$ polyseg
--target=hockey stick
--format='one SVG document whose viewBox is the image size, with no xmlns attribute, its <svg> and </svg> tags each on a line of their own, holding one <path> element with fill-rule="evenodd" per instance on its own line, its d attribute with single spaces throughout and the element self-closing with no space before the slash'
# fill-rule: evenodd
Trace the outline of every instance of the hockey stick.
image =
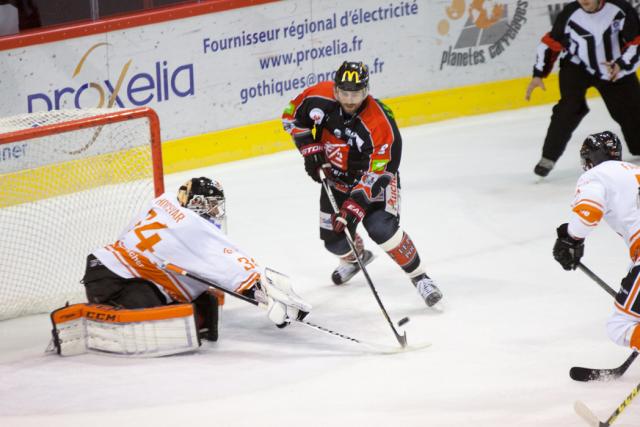
<svg viewBox="0 0 640 427">
<path fill-rule="evenodd" d="M 599 277 L 583 264 L 580 261 L 578 264 L 578 268 L 582 271 L 593 280 L 604 290 L 610 295 L 614 298 L 616 298 L 617 294 L 610 286 Z"/>
<path fill-rule="evenodd" d="M 582 382 L 603 380 L 603 381 L 616 379 L 622 376 L 637 357 L 639 352 L 633 351 L 631 354 L 619 367 L 611 369 L 602 369 L 579 367 L 572 367 L 570 370 L 570 376 L 573 380 Z"/>
<path fill-rule="evenodd" d="M 577 414 L 593 427 L 610 427 L 617 418 L 630 404 L 640 391 L 640 384 L 638 384 L 605 422 L 600 421 L 594 413 L 581 401 L 575 401 L 574 408 Z"/>
<path fill-rule="evenodd" d="M 579 367 L 571 367 L 569 374 L 572 380 L 584 382 L 598 380 L 610 380 L 619 378 L 623 375 L 638 356 L 638 352 L 634 350 L 630 355 L 619 367 L 611 369 L 602 369 Z M 582 263 L 578 263 L 578 268 L 586 274 L 593 280 L 603 289 L 613 297 L 617 297 L 615 291 L 605 282 Z"/>
<path fill-rule="evenodd" d="M 406 330 L 401 336 L 397 331 L 381 300 L 364 264 L 357 252 L 353 237 L 347 226 L 344 231 L 348 244 L 353 252 L 359 266 L 362 271 L 379 307 L 383 313 L 385 318 L 392 330 L 396 339 L 401 346 L 403 348 L 407 346 Z M 339 209 L 336 200 L 330 187 L 325 174 L 323 170 L 319 168 L 318 172 L 321 179 L 322 185 L 334 211 L 335 215 L 339 215 Z"/>
<path fill-rule="evenodd" d="M 161 268 L 192 279 L 212 287 L 235 297 L 256 306 L 260 306 L 260 302 L 241 294 L 227 289 L 213 282 L 195 275 L 176 265 L 165 261 L 163 261 L 159 268 Z M 365 345 L 382 351 L 390 349 L 375 344 L 366 342 L 346 335 L 307 321 L 295 319 L 294 320 L 311 328 L 330 335 L 356 343 Z"/>
</svg>

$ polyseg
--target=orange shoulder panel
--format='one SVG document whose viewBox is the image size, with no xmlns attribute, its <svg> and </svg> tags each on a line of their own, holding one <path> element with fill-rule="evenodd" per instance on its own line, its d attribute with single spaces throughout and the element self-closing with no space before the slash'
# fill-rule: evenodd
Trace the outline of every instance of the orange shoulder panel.
<svg viewBox="0 0 640 427">
<path fill-rule="evenodd" d="M 603 211 L 598 207 L 592 204 L 581 201 L 573 208 L 573 212 L 575 212 L 587 226 L 593 226 L 599 223 L 603 216 Z"/>
<path fill-rule="evenodd" d="M 389 123 L 389 119 L 384 112 L 382 108 L 371 95 L 369 95 L 365 109 L 361 112 L 359 116 L 364 125 L 368 128 L 371 133 L 372 143 L 375 148 L 384 144 L 392 144 L 394 139 L 393 129 Z M 389 154 L 391 149 L 387 150 Z"/>
<path fill-rule="evenodd" d="M 316 96 L 325 98 L 335 100 L 333 91 L 334 83 L 331 81 L 326 81 L 307 88 L 291 101 L 288 108 L 283 113 L 282 117 L 289 120 L 293 119 L 295 112 L 298 108 L 307 98 Z"/>
</svg>

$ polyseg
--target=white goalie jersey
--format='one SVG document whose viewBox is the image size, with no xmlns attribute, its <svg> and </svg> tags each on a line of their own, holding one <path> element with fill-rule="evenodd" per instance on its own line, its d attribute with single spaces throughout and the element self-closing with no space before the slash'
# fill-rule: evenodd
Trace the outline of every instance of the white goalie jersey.
<svg viewBox="0 0 640 427">
<path fill-rule="evenodd" d="M 167 297 L 169 301 L 190 302 L 204 292 L 208 286 L 190 278 L 162 269 L 163 263 L 169 263 L 179 267 L 197 276 L 210 281 L 231 291 L 240 292 L 253 286 L 260 279 L 262 271 L 256 264 L 254 260 L 229 240 L 227 236 L 213 224 L 194 212 L 179 205 L 176 194 L 164 193 L 153 201 L 114 243 L 94 251 L 93 255 L 97 258 L 111 271 L 123 278 L 142 278 L 155 284 Z"/>
</svg>

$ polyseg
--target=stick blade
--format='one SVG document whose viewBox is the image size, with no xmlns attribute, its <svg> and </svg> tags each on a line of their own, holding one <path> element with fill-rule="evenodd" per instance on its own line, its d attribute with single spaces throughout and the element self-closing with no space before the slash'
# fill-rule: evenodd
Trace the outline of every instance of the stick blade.
<svg viewBox="0 0 640 427">
<path fill-rule="evenodd" d="M 594 381 L 608 381 L 613 380 L 618 378 L 622 375 L 618 370 L 614 369 L 596 369 L 580 367 L 571 367 L 569 374 L 572 380 L 583 382 Z"/>
<path fill-rule="evenodd" d="M 607 424 L 601 423 L 597 416 L 581 401 L 576 401 L 574 404 L 574 409 L 577 414 L 591 426 L 594 427 L 607 426 Z"/>
<path fill-rule="evenodd" d="M 619 377 L 613 369 L 598 369 L 584 368 L 579 366 L 575 366 L 569 370 L 569 375 L 573 381 L 578 381 L 582 382 L 593 381 L 607 381 L 615 379 Z"/>
</svg>

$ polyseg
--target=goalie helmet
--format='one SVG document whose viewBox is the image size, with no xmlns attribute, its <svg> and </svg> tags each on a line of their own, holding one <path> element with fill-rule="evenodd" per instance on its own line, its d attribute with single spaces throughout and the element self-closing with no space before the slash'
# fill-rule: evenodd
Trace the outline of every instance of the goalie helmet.
<svg viewBox="0 0 640 427">
<path fill-rule="evenodd" d="M 352 62 L 344 61 L 336 72 L 334 81 L 337 88 L 347 91 L 357 91 L 368 88 L 369 78 L 369 72 L 367 66 L 360 62 Z"/>
<path fill-rule="evenodd" d="M 178 200 L 181 206 L 191 210 L 208 220 L 212 221 L 221 229 L 226 216 L 224 191 L 221 184 L 216 180 L 204 177 L 192 178 L 180 187 L 178 193 Z"/>
<path fill-rule="evenodd" d="M 617 135 L 609 131 L 602 132 L 590 135 L 584 141 L 580 151 L 581 162 L 584 170 L 588 170 L 607 160 L 621 160 L 622 156 L 622 145 Z"/>
</svg>

